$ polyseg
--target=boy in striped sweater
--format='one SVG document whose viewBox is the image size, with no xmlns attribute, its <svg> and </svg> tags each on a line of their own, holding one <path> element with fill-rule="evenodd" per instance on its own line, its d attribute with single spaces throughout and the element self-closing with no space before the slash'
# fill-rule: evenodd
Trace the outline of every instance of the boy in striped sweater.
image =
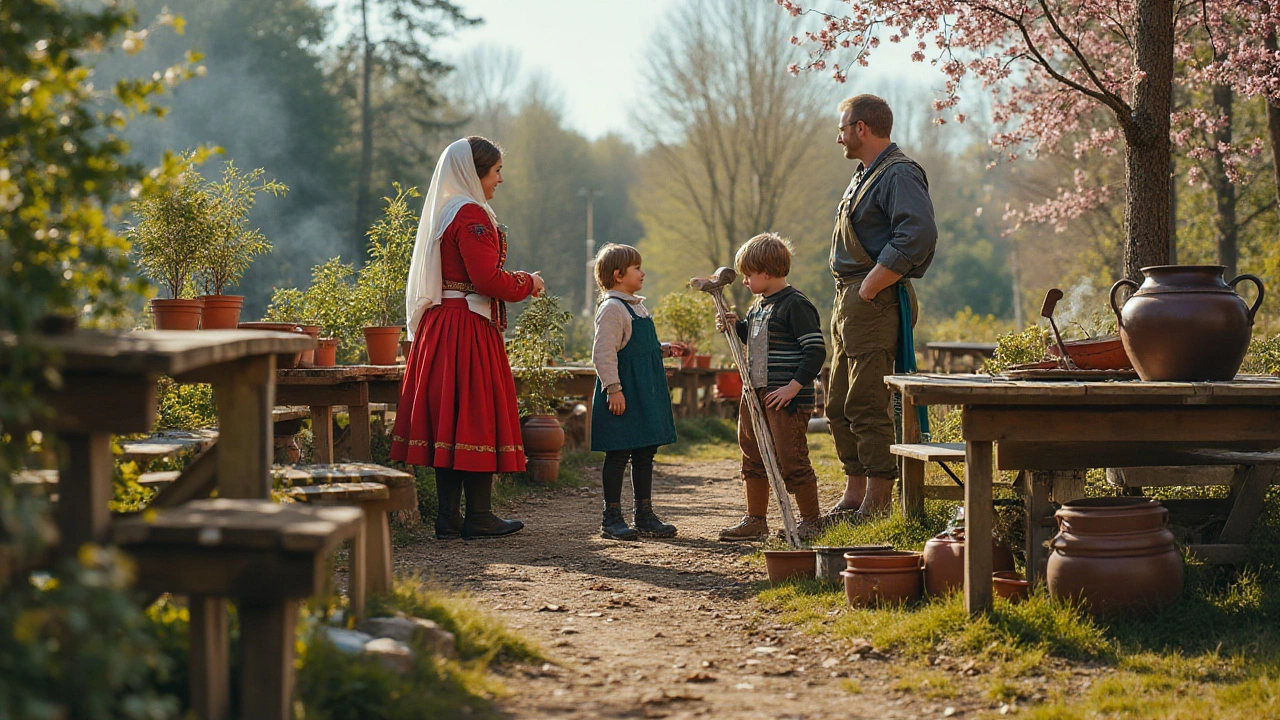
<svg viewBox="0 0 1280 720">
<path fill-rule="evenodd" d="M 749 391 L 759 395 L 776 448 L 776 454 L 787 491 L 793 495 L 800 517 L 798 531 L 802 540 L 814 540 L 822 530 L 816 477 L 809 458 L 806 432 L 815 404 L 814 381 L 820 373 L 826 354 L 818 311 L 808 298 L 787 282 L 792 254 L 790 243 L 773 232 L 754 236 L 738 250 L 734 261 L 744 283 L 757 297 L 743 321 L 730 314 L 728 318 L 745 344 L 750 383 Z M 770 488 L 744 396 L 739 413 L 739 439 L 746 498 L 746 514 L 737 525 L 720 531 L 720 541 L 760 540 L 768 535 L 767 512 Z M 718 316 L 717 329 L 723 330 Z"/>
</svg>

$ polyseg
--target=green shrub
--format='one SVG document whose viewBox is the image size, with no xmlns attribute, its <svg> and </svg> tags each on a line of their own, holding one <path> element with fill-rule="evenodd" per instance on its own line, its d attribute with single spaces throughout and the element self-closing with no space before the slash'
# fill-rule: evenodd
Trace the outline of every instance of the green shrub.
<svg viewBox="0 0 1280 720">
<path fill-rule="evenodd" d="M 1020 332 L 1011 332 L 997 337 L 997 346 L 992 358 L 983 365 L 982 372 L 997 374 L 1014 365 L 1041 361 L 1045 356 L 1049 335 L 1047 328 L 1033 325 Z"/>
<path fill-rule="evenodd" d="M 200 383 L 195 384 L 177 383 L 166 377 L 161 377 L 157 387 L 159 406 L 155 430 L 168 430 L 172 429 L 187 430 L 218 426 L 217 409 L 211 385 Z"/>
<path fill-rule="evenodd" d="M 1250 343 L 1249 348 L 1240 372 L 1266 374 L 1280 374 L 1280 334 L 1269 338 L 1253 338 Z"/>
<path fill-rule="evenodd" d="M 709 294 L 704 292 L 686 290 L 665 294 L 655 308 L 653 313 L 655 322 L 659 327 L 665 339 L 669 334 L 676 341 L 686 343 L 695 348 L 706 349 L 705 344 L 713 332 L 715 311 L 714 302 Z"/>
</svg>

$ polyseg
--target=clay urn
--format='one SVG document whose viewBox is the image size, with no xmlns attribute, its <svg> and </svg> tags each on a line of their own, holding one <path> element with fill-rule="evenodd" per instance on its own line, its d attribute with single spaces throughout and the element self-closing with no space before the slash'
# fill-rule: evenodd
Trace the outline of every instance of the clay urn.
<svg viewBox="0 0 1280 720">
<path fill-rule="evenodd" d="M 765 550 L 764 554 L 769 582 L 774 585 L 789 579 L 798 578 L 813 578 L 815 574 L 815 551 L 811 549 L 793 549 L 791 550 Z"/>
<path fill-rule="evenodd" d="M 1255 315 L 1264 298 L 1264 284 L 1254 275 L 1241 275 L 1225 283 L 1222 265 L 1181 266 L 1167 265 L 1141 268 L 1145 278 L 1140 286 L 1132 280 L 1120 279 L 1111 289 L 1110 302 L 1117 319 L 1121 340 L 1140 378 L 1145 381 L 1228 381 L 1235 376 L 1247 351 Z M 1257 287 L 1257 297 L 1251 307 L 1234 290 L 1242 280 L 1250 280 Z M 1123 286 L 1135 291 L 1122 306 L 1117 305 L 1116 293 Z"/>
<path fill-rule="evenodd" d="M 926 542 L 923 552 L 925 591 L 932 596 L 939 596 L 963 587 L 964 579 L 964 529 L 960 527 L 938 535 Z M 993 537 L 991 540 L 994 571 L 1013 571 L 1015 567 L 1014 557 L 1009 547 Z"/>
<path fill-rule="evenodd" d="M 1094 497 L 1066 502 L 1056 513 L 1058 533 L 1051 541 L 1046 573 L 1048 587 L 1052 597 L 1080 599 L 1095 614 L 1149 611 L 1173 601 L 1183 589 L 1184 570 L 1182 557 L 1168 528 L 1168 510 L 1152 497 Z"/>
<path fill-rule="evenodd" d="M 912 551 L 882 551 L 865 554 L 851 552 L 845 554 L 847 568 L 841 574 L 844 584 L 847 603 L 852 606 L 868 606 L 901 603 L 919 598 L 923 587 L 921 568 L 921 553 Z"/>
</svg>

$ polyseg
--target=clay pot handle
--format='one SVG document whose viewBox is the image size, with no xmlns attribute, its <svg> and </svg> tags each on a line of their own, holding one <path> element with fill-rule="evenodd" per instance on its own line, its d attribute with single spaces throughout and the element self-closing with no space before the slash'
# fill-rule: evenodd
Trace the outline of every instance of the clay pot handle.
<svg viewBox="0 0 1280 720">
<path fill-rule="evenodd" d="M 1120 308 L 1116 303 L 1116 292 L 1120 287 L 1125 286 L 1130 287 L 1132 292 L 1136 292 L 1140 286 L 1134 281 L 1123 277 L 1112 286 L 1109 297 L 1110 305 L 1116 317 L 1118 326 L 1122 329 L 1123 325 Z"/>
<path fill-rule="evenodd" d="M 1257 296 L 1253 304 L 1249 309 L 1249 313 L 1250 323 L 1252 324 L 1256 313 L 1263 301 L 1264 295 L 1264 287 L 1262 281 L 1256 276 L 1249 274 L 1241 274 L 1227 284 L 1234 290 L 1237 283 L 1243 280 L 1248 280 L 1254 283 L 1258 291 Z"/>
</svg>

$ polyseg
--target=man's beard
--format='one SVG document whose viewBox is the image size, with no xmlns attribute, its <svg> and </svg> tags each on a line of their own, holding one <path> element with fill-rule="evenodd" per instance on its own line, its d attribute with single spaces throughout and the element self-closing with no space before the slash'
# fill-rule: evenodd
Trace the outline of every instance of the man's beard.
<svg viewBox="0 0 1280 720">
<path fill-rule="evenodd" d="M 856 138 L 852 138 L 851 140 L 844 143 L 844 151 L 847 159 L 857 159 L 855 153 L 860 149 L 862 142 Z"/>
</svg>

